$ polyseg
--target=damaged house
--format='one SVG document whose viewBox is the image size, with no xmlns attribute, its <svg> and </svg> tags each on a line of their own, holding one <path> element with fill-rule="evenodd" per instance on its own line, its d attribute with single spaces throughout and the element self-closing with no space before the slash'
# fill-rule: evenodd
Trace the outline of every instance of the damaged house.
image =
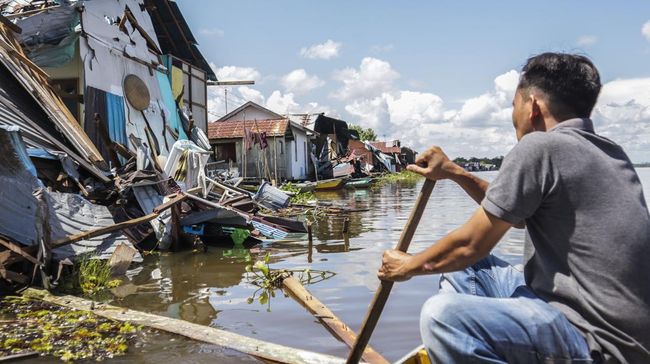
<svg viewBox="0 0 650 364">
<path fill-rule="evenodd" d="M 206 127 L 206 88 L 208 80 L 216 78 L 196 47 L 196 43 L 175 4 L 166 0 L 92 0 L 88 1 L 0 1 L 0 124 L 0 178 L 3 184 L 0 196 L 6 203 L 0 222 L 0 276 L 12 282 L 26 283 L 29 278 L 8 269 L 22 257 L 50 274 L 49 262 L 56 259 L 60 264 L 86 253 L 105 260 L 117 249 L 130 249 L 134 261 L 142 259 L 133 246 L 172 248 L 179 242 L 181 208 L 177 205 L 187 197 L 181 192 L 206 186 L 200 176 L 211 153 L 207 137 L 203 131 Z M 197 207 L 184 203 L 185 213 Z M 164 41 L 158 41 L 159 33 L 165 33 Z"/>
<path fill-rule="evenodd" d="M 285 180 L 306 180 L 313 174 L 310 158 L 311 145 L 310 138 L 313 132 L 282 116 L 253 102 L 249 101 L 218 120 L 209 124 L 209 138 L 214 150 L 216 160 L 228 164 L 232 164 L 238 167 L 240 176 L 280 181 Z"/>
<path fill-rule="evenodd" d="M 208 143 L 205 135 L 207 116 L 207 81 L 216 77 L 196 47 L 196 42 L 175 3 L 167 0 L 89 0 L 65 2 L 49 6 L 38 12 L 22 17 L 21 12 L 32 11 L 5 5 L 5 11 L 14 10 L 9 16 L 16 18 L 16 24 L 22 31 L 15 36 L 30 60 L 45 71 L 73 118 L 76 119 L 105 160 L 113 166 L 121 164 L 117 155 L 109 146 L 113 141 L 137 152 L 138 146 L 130 138 L 137 138 L 151 151 L 157 164 L 163 167 L 175 141 L 190 138 Z"/>
</svg>

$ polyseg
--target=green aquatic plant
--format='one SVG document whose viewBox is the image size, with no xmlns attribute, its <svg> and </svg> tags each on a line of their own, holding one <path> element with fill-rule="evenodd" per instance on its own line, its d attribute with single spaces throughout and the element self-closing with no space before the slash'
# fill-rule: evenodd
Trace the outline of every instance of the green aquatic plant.
<svg viewBox="0 0 650 364">
<path fill-rule="evenodd" d="M 275 296 L 275 290 L 281 288 L 283 280 L 288 277 L 292 276 L 296 277 L 304 285 L 313 284 L 333 277 L 336 273 L 329 271 L 313 270 L 308 268 L 304 269 L 272 269 L 269 264 L 270 260 L 270 252 L 267 252 L 263 259 L 255 262 L 254 264 L 246 266 L 247 278 L 248 282 L 259 287 L 247 301 L 250 304 L 254 302 L 257 296 L 258 301 L 263 305 L 267 305 L 267 311 L 270 311 L 270 299 Z"/>
<path fill-rule="evenodd" d="M 99 317 L 88 311 L 70 309 L 22 297 L 6 297 L 0 300 L 0 314 L 6 317 L 14 317 L 14 320 L 4 321 L 3 328 L 0 332 L 0 357 L 26 352 L 35 351 L 43 355 L 51 355 L 59 358 L 64 361 L 73 361 L 87 359 L 102 360 L 121 355 L 127 351 L 129 342 L 135 338 L 137 332 L 140 328 L 128 322 L 122 323 Z"/>
<path fill-rule="evenodd" d="M 69 274 L 66 275 L 59 286 L 59 291 L 72 294 L 80 294 L 86 296 L 95 296 L 109 289 L 118 287 L 122 282 L 121 280 L 112 278 L 111 273 L 111 269 L 108 260 L 102 260 L 90 255 L 85 255 L 80 258 L 73 266 Z"/>
<path fill-rule="evenodd" d="M 301 192 L 301 189 L 290 182 L 287 182 L 280 187 L 280 189 L 291 194 L 290 201 L 293 204 L 306 204 L 317 199 L 314 193 L 310 191 L 305 192 Z"/>
<path fill-rule="evenodd" d="M 92 257 L 84 257 L 79 264 L 79 274 L 78 278 L 79 282 L 79 286 L 84 294 L 89 295 L 94 295 L 106 289 L 118 287 L 121 282 L 120 280 L 111 279 L 111 271 L 108 260 L 103 260 Z"/>
</svg>

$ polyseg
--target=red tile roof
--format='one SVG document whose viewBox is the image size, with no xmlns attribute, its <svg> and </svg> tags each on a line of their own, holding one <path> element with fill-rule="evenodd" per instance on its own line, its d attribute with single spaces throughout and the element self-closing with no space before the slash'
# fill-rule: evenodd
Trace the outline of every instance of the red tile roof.
<svg viewBox="0 0 650 364">
<path fill-rule="evenodd" d="M 266 132 L 267 136 L 281 136 L 285 134 L 289 123 L 289 119 L 271 119 L 267 120 L 258 120 L 234 121 L 212 122 L 208 123 L 208 139 L 219 139 L 242 138 L 244 135 L 244 124 L 248 130 L 256 133 L 259 132 Z"/>
<path fill-rule="evenodd" d="M 392 154 L 390 155 L 397 153 L 397 154 L 401 153 L 401 151 L 400 147 L 388 146 L 387 147 L 386 142 L 370 142 L 371 145 L 378 149 L 383 153 L 388 154 Z"/>
</svg>

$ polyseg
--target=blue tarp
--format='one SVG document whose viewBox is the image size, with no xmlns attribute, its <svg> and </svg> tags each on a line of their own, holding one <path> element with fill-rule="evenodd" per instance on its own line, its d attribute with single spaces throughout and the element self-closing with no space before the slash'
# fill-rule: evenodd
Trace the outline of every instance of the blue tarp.
<svg viewBox="0 0 650 364">
<path fill-rule="evenodd" d="M 171 88 L 171 81 L 165 73 L 157 71 L 157 78 L 164 103 L 164 105 L 166 121 L 171 128 L 178 134 L 180 140 L 184 140 L 189 139 L 182 127 L 178 112 Z"/>
<path fill-rule="evenodd" d="M 119 96 L 108 93 L 106 93 L 106 103 L 109 135 L 112 141 L 128 146 L 127 140 L 125 120 L 125 114 L 124 97 Z"/>
</svg>

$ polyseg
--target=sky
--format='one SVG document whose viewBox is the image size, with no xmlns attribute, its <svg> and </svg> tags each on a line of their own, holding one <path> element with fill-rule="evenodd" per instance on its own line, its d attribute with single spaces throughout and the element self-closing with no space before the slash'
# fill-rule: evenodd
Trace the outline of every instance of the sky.
<svg viewBox="0 0 650 364">
<path fill-rule="evenodd" d="M 397 139 L 421 152 L 431 145 L 441 146 L 450 157 L 493 157 L 506 154 L 516 142 L 511 116 L 511 102 L 521 69 L 528 57 L 547 51 L 579 53 L 590 57 L 599 69 L 604 86 L 593 114 L 597 132 L 622 145 L 634 163 L 650 162 L 650 2 L 637 0 L 623 2 L 601 1 L 415 1 L 402 2 L 381 0 L 275 1 L 252 1 L 176 0 L 199 44 L 199 48 L 214 69 L 220 81 L 255 80 L 255 86 L 227 86 L 227 107 L 229 112 L 250 99 L 280 114 L 320 113 L 374 129 L 381 140 Z M 215 120 L 226 113 L 226 86 L 209 86 L 209 119 Z"/>
</svg>

